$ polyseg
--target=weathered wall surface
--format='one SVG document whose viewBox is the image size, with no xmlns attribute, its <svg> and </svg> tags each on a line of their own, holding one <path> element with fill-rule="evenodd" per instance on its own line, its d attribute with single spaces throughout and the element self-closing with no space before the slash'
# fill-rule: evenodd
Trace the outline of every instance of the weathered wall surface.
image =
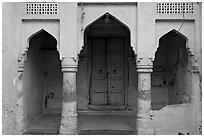
<svg viewBox="0 0 204 137">
<path fill-rule="evenodd" d="M 16 105 L 16 95 L 17 97 L 16 90 L 16 86 L 18 82 L 17 73 L 17 53 L 18 49 L 17 48 L 19 32 L 18 12 L 20 8 L 18 3 L 3 3 L 2 6 L 2 58 L 2 122 L 3 120 L 2 127 L 2 134 L 17 134 L 15 113 Z"/>
<path fill-rule="evenodd" d="M 189 133 L 190 134 L 196 134 L 195 130 L 194 132 L 193 129 L 193 123 L 192 125 L 193 119 L 192 115 L 193 113 L 192 108 L 192 104 L 180 104 L 178 105 L 171 105 L 167 106 L 160 110 L 154 111 L 152 111 L 153 118 L 152 119 L 153 124 L 154 134 L 159 135 L 177 135 L 179 132 L 185 134 Z"/>
<path fill-rule="evenodd" d="M 43 103 L 44 112 L 54 112 L 52 111 L 59 112 L 60 114 L 62 107 L 62 88 L 63 84 L 62 80 L 61 63 L 59 59 L 59 53 L 55 50 L 51 51 L 44 51 L 43 54 L 43 65 L 45 78 L 44 89 L 44 96 L 43 94 L 44 105 Z"/>
<path fill-rule="evenodd" d="M 193 14 L 184 14 L 186 15 L 178 14 L 156 14 L 156 3 L 138 3 L 138 59 L 143 58 L 155 58 L 154 54 L 158 49 L 159 45 L 159 39 L 165 34 L 173 29 L 178 30 L 180 26 L 181 28 L 179 31 L 183 37 L 187 37 L 187 42 L 185 50 L 183 50 L 183 58 L 179 60 L 178 64 L 176 58 L 179 56 L 172 52 L 172 55 L 170 65 L 171 74 L 174 78 L 175 83 L 170 92 L 165 88 L 163 83 L 165 79 L 161 77 L 166 77 L 165 74 L 153 74 L 152 85 L 157 85 L 152 87 L 152 97 L 156 97 L 152 99 L 152 101 L 159 104 L 159 103 L 164 104 L 163 106 L 169 102 L 177 103 L 181 103 L 192 102 L 189 104 L 185 104 L 188 108 L 180 108 L 179 105 L 177 106 L 181 112 L 187 109 L 193 109 L 192 117 L 189 115 L 185 115 L 178 120 L 176 126 L 183 128 L 189 129 L 194 128 L 192 134 L 198 134 L 200 131 L 199 122 L 201 114 L 198 108 L 200 105 L 198 98 L 201 97 L 201 91 L 199 94 L 198 77 L 198 68 L 200 71 L 201 65 L 198 65 L 198 62 L 200 62 L 201 58 L 197 57 L 201 55 L 199 49 L 201 44 L 200 39 L 200 32 L 198 29 L 201 22 L 199 17 L 201 16 L 200 7 L 201 3 L 194 3 L 194 10 Z M 167 111 L 164 115 L 165 119 L 161 122 L 167 123 L 168 115 L 174 120 Z M 187 118 L 194 119 L 193 123 L 185 124 Z M 172 132 L 170 125 L 166 124 L 164 128 L 169 127 Z M 171 111 L 168 105 L 165 109 Z M 181 115 L 176 110 L 175 115 Z M 164 129 L 163 132 L 168 132 L 168 129 Z M 183 44 L 180 42 L 178 42 L 177 46 Z M 168 46 L 172 46 L 176 43 L 172 43 Z M 189 56 L 186 56 L 186 52 L 187 51 Z M 149 13 L 154 11 L 155 14 Z M 154 42 L 153 46 L 149 46 Z M 168 94 L 172 92 L 172 96 Z M 183 19 L 185 15 L 185 22 Z M 182 28 L 181 26 L 182 22 L 183 24 Z M 158 124 L 153 123 L 155 124 L 153 127 Z M 162 127 L 157 129 L 163 129 Z M 157 133 L 162 132 L 161 130 Z M 161 112 L 159 110 L 158 114 Z M 171 78 L 166 79 L 170 80 Z M 169 98 L 165 97 L 169 96 Z"/>
<path fill-rule="evenodd" d="M 186 48 L 186 40 L 178 34 L 176 37 L 172 37 L 176 31 L 171 31 L 171 32 L 163 36 L 160 40 L 159 44 L 160 44 L 155 56 L 154 66 L 152 76 L 152 102 L 153 106 L 160 105 L 164 106 L 168 104 L 172 104 L 191 103 L 190 98 L 192 94 L 191 78 L 191 64 L 190 59 L 189 61 L 190 56 Z"/>
</svg>

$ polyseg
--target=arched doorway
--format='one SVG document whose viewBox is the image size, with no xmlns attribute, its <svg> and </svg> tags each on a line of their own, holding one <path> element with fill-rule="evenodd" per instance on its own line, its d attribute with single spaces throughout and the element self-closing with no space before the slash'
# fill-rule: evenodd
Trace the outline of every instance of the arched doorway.
<svg viewBox="0 0 204 137">
<path fill-rule="evenodd" d="M 135 89 L 130 89 L 129 83 L 133 82 L 136 78 L 136 73 L 135 54 L 130 45 L 130 32 L 129 28 L 112 15 L 108 13 L 106 13 L 88 26 L 86 28 L 84 32 L 84 46 L 79 55 L 79 59 L 77 77 L 77 83 L 78 105 L 78 109 L 87 109 L 110 110 L 122 110 L 126 109 L 128 105 L 136 103 L 128 96 L 136 96 L 132 94 L 136 94 Z M 131 70 L 128 68 L 132 65 L 135 69 L 133 72 L 134 78 L 128 75 Z M 131 58 L 134 63 L 130 63 Z"/>
<path fill-rule="evenodd" d="M 190 64 L 188 52 L 186 48 L 187 38 L 174 29 L 161 37 L 159 41 L 159 46 L 155 54 L 155 59 L 153 64 L 152 83 L 152 109 L 157 110 L 155 109 L 160 109 L 167 105 L 176 104 L 188 103 L 191 99 L 190 98 L 192 90 L 191 83 L 191 74 L 189 70 Z"/>
<path fill-rule="evenodd" d="M 135 115 L 137 99 L 136 100 L 137 88 L 137 76 L 136 67 L 135 54 L 130 44 L 130 32 L 129 28 L 109 13 L 106 13 L 100 17 L 88 26 L 86 28 L 84 32 L 84 44 L 83 48 L 80 52 L 79 56 L 77 76 L 77 88 L 76 86 L 77 94 L 77 102 L 79 134 L 93 134 L 90 131 L 94 134 L 135 134 Z M 120 128 L 125 127 L 127 128 Z"/>
<path fill-rule="evenodd" d="M 61 63 L 59 58 L 59 54 L 57 50 L 57 40 L 49 33 L 42 29 L 29 39 L 29 47 L 27 55 L 27 59 L 24 66 L 23 89 L 24 117 L 25 123 L 27 126 L 34 121 L 38 120 L 42 122 L 36 127 L 40 129 L 43 127 L 44 131 L 41 130 L 42 134 L 46 132 L 46 128 L 45 123 L 48 127 L 50 121 L 55 120 L 60 123 L 60 117 L 62 106 L 62 80 Z M 27 134 L 32 131 L 27 131 L 26 135 Z M 32 125 L 29 130 L 32 130 Z M 37 129 L 36 132 L 40 132 Z M 55 124 L 57 123 L 52 123 Z M 44 128 L 43 126 L 44 123 Z"/>
</svg>

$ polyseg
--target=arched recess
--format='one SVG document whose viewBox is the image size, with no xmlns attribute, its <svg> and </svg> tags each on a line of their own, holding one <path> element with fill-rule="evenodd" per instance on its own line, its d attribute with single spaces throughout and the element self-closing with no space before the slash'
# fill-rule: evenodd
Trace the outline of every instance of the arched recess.
<svg viewBox="0 0 204 137">
<path fill-rule="evenodd" d="M 43 28 L 39 30 L 36 30 L 33 32 L 28 33 L 27 36 L 30 36 L 25 38 L 27 39 L 26 49 L 30 48 L 29 47 L 29 43 L 32 38 L 42 32 L 46 32 L 50 34 L 56 41 L 56 49 L 60 54 L 59 41 L 58 43 L 59 39 L 57 36 L 58 35 L 53 32 L 48 31 L 50 30 L 44 29 Z"/>
<path fill-rule="evenodd" d="M 21 43 L 19 49 L 19 57 L 26 52 L 26 51 L 29 47 L 29 41 L 30 39 L 41 31 L 44 30 L 53 36 L 57 41 L 57 46 L 56 46 L 59 53 L 60 53 L 60 41 L 59 34 L 60 30 L 59 25 L 59 20 L 55 19 L 51 20 L 29 20 L 23 19 L 22 22 L 22 31 L 21 29 L 22 36 Z"/>
<path fill-rule="evenodd" d="M 191 68 L 191 58 L 188 50 L 186 46 L 186 45 L 188 41 L 187 37 L 175 30 L 172 30 L 162 36 L 159 40 L 159 46 L 155 54 L 155 59 L 153 63 L 152 84 L 152 109 L 160 109 L 166 105 L 177 104 L 187 103 L 191 102 L 192 89 L 191 82 L 191 72 L 189 71 Z"/>
<path fill-rule="evenodd" d="M 62 88 L 63 84 L 62 81 L 61 62 L 59 57 L 59 53 L 57 50 L 57 40 L 49 33 L 42 29 L 37 32 L 29 37 L 28 42 L 29 46 L 27 50 L 27 54 L 25 56 L 26 60 L 24 64 L 23 83 L 23 101 L 24 121 L 26 126 L 27 126 L 41 116 L 45 114 L 52 113 L 56 113 L 60 115 L 62 107 Z"/>
<path fill-rule="evenodd" d="M 195 32 L 194 21 L 190 20 L 187 20 L 185 21 L 183 26 L 181 27 L 182 21 L 168 21 L 160 20 L 156 20 L 156 32 L 155 30 L 156 36 L 155 45 L 155 49 L 154 54 L 159 46 L 159 41 L 162 36 L 168 32 L 172 31 L 173 30 L 177 32 L 178 33 L 183 37 L 186 39 L 187 37 L 186 47 L 190 53 L 190 54 L 195 55 Z M 182 28 L 178 32 L 176 28 L 178 28 L 180 27 Z"/>
<path fill-rule="evenodd" d="M 135 56 L 133 49 L 130 45 L 130 29 L 118 19 L 107 12 L 96 20 L 90 24 L 85 28 L 84 35 L 84 47 L 80 52 L 79 57 L 77 77 L 77 98 L 78 110 L 87 109 L 101 109 L 99 110 L 108 109 L 115 109 L 119 110 L 128 108 L 130 105 L 133 111 L 136 106 L 136 93 L 137 87 L 135 86 L 137 79 Z"/>
</svg>

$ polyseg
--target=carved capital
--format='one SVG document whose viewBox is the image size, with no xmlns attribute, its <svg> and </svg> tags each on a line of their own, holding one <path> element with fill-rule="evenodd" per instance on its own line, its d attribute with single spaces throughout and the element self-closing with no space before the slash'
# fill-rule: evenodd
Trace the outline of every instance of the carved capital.
<svg viewBox="0 0 204 137">
<path fill-rule="evenodd" d="M 77 66 L 68 65 L 66 66 L 62 66 L 62 72 L 75 72 L 76 74 L 77 70 Z"/>
<path fill-rule="evenodd" d="M 153 58 L 138 58 L 137 63 L 137 72 L 144 72 L 149 73 L 153 72 L 152 67 L 153 69 Z"/>
<path fill-rule="evenodd" d="M 77 62 L 74 58 L 73 60 L 73 57 L 63 57 L 61 63 L 62 68 L 62 72 L 77 72 Z"/>
</svg>

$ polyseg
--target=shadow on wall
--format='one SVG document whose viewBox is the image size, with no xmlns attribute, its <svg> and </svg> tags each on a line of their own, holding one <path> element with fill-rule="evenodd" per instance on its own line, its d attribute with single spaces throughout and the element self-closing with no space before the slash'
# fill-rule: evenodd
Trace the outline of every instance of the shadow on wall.
<svg viewBox="0 0 204 137">
<path fill-rule="evenodd" d="M 175 30 L 172 30 L 166 34 L 161 37 L 159 41 L 159 46 L 155 54 L 155 60 L 153 64 L 152 83 L 152 109 L 155 110 L 161 109 L 167 105 L 176 104 L 188 103 L 192 100 L 190 100 L 191 92 L 191 75 L 189 71 L 190 65 L 188 52 L 186 48 L 186 44 L 187 40 L 184 36 Z"/>
<path fill-rule="evenodd" d="M 55 108 L 57 109 L 61 109 L 62 87 L 62 80 L 61 63 L 59 59 L 59 54 L 57 50 L 57 42 L 55 38 L 50 34 L 44 30 L 43 29 L 38 32 L 30 39 L 29 43 L 29 47 L 27 57 L 27 59 L 24 66 L 23 87 L 23 95 L 24 111 L 24 115 L 25 125 L 28 126 L 32 121 L 36 119 L 43 114 L 44 114 L 45 110 L 49 108 L 51 109 Z M 46 99 L 47 96 L 51 97 Z M 50 96 L 51 92 L 53 94 Z M 47 99 L 52 99 L 52 102 L 51 100 Z"/>
</svg>

